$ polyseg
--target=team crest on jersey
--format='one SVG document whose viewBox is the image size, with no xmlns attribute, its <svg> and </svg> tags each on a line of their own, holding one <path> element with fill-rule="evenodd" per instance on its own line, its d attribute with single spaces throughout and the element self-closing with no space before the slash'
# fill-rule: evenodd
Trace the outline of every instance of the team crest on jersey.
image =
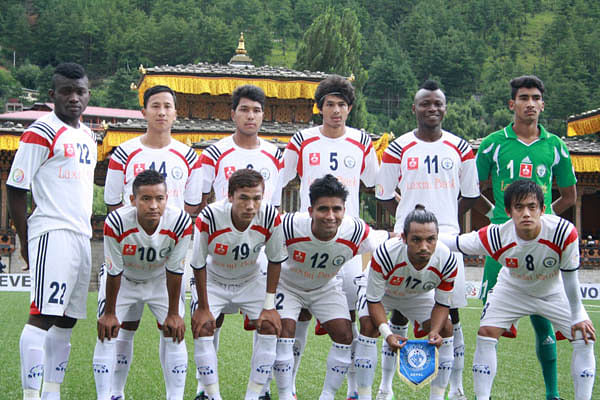
<svg viewBox="0 0 600 400">
<path fill-rule="evenodd" d="M 137 175 L 145 170 L 145 163 L 135 163 L 133 167 L 133 170 L 134 176 L 138 176 Z"/>
<path fill-rule="evenodd" d="M 221 255 L 225 255 L 226 254 L 228 249 L 228 245 L 218 243 L 215 246 L 215 250 L 213 251 L 217 254 Z"/>
<path fill-rule="evenodd" d="M 332 260 L 333 265 L 337 267 L 342 265 L 346 260 L 344 256 L 340 255 L 336 257 Z"/>
<path fill-rule="evenodd" d="M 270 171 L 266 168 L 262 168 L 260 171 L 260 173 L 265 181 L 269 179 L 270 175 Z"/>
<path fill-rule="evenodd" d="M 536 167 L 536 172 L 538 176 L 539 177 L 541 178 L 545 176 L 546 174 L 546 167 L 543 165 L 538 165 L 540 166 Z"/>
<path fill-rule="evenodd" d="M 543 265 L 547 268 L 551 268 L 555 267 L 558 261 L 554 258 L 552 257 L 548 257 L 543 260 Z"/>
<path fill-rule="evenodd" d="M 525 163 L 521 163 L 520 166 L 519 173 L 519 177 L 524 178 L 530 178 L 532 177 L 533 165 L 531 164 Z"/>
<path fill-rule="evenodd" d="M 25 174 L 23 170 L 19 168 L 15 168 L 13 172 L 12 178 L 15 183 L 21 183 L 24 179 Z"/>
<path fill-rule="evenodd" d="M 418 157 L 409 157 L 407 161 L 407 166 L 408 170 L 417 170 L 418 168 L 419 160 L 418 162 Z"/>
<path fill-rule="evenodd" d="M 176 180 L 180 180 L 183 176 L 183 172 L 181 168 L 178 166 L 174 166 L 176 167 L 172 168 L 171 173 L 172 178 Z"/>
<path fill-rule="evenodd" d="M 172 250 L 170 246 L 169 247 L 163 248 L 159 251 L 159 255 L 161 258 L 165 258 L 166 257 L 170 254 L 171 250 Z"/>
<path fill-rule="evenodd" d="M 423 284 L 423 288 L 428 291 L 434 289 L 436 286 L 435 282 L 429 281 Z"/>
<path fill-rule="evenodd" d="M 392 276 L 393 277 L 389 280 L 389 284 L 395 286 L 400 286 L 404 279 L 404 277 Z"/>
<path fill-rule="evenodd" d="M 320 164 L 320 153 L 309 153 L 309 163 L 311 166 L 315 166 Z"/>
<path fill-rule="evenodd" d="M 356 166 L 356 161 L 353 157 L 349 156 L 348 156 L 344 158 L 344 165 L 348 168 L 354 168 L 355 164 Z"/>
<path fill-rule="evenodd" d="M 306 253 L 298 250 L 294 250 L 293 257 L 294 260 L 301 263 L 304 263 L 306 257 Z"/>
<path fill-rule="evenodd" d="M 264 243 L 260 243 L 258 244 L 254 247 L 253 252 L 256 253 L 260 252 L 261 249 L 264 245 Z"/>
<path fill-rule="evenodd" d="M 508 257 L 505 259 L 506 265 L 509 268 L 518 268 L 518 258 L 510 258 Z"/>
<path fill-rule="evenodd" d="M 454 165 L 454 163 L 452 159 L 450 158 L 443 158 L 441 162 L 441 165 L 443 169 L 448 170 L 452 169 Z"/>
<path fill-rule="evenodd" d="M 226 179 L 229 179 L 231 176 L 236 170 L 235 166 L 229 166 L 224 168 L 224 174 Z"/>
<path fill-rule="evenodd" d="M 64 156 L 68 158 L 76 157 L 75 156 L 75 148 L 73 144 L 71 143 L 65 143 L 64 146 Z"/>
<path fill-rule="evenodd" d="M 137 245 L 129 244 L 125 244 L 123 248 L 122 253 L 123 255 L 130 256 L 135 255 L 137 247 Z"/>
</svg>

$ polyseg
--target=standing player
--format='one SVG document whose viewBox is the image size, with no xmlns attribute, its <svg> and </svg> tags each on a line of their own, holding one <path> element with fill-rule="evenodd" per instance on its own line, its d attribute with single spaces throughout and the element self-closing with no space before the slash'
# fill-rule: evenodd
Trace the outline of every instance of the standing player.
<svg viewBox="0 0 600 400">
<path fill-rule="evenodd" d="M 376 198 L 391 212 L 395 212 L 396 220 L 395 231 L 401 231 L 406 217 L 414 208 L 416 204 L 423 204 L 437 217 L 442 233 L 458 234 L 460 230 L 458 218 L 473 206 L 480 194 L 474 157 L 471 147 L 466 141 L 442 129 L 442 122 L 446 109 L 446 97 L 435 81 L 426 81 L 415 95 L 412 108 L 417 120 L 417 129 L 403 135 L 391 143 L 385 151 L 377 180 Z M 458 270 L 450 312 L 454 333 L 454 362 L 450 379 L 449 399 L 465 399 L 462 383 L 462 372 L 464 368 L 464 340 L 459 318 L 458 308 L 466 306 L 466 297 L 463 256 L 457 253 Z M 394 373 L 396 354 L 384 343 L 382 350 L 382 378 L 379 398 L 386 400 L 393 397 L 391 385 Z M 406 337 L 408 320 L 395 313 L 391 322 L 392 331 Z M 395 199 L 396 187 L 400 188 L 401 199 L 399 203 Z"/>
<path fill-rule="evenodd" d="M 511 80 L 511 99 L 508 103 L 509 107 L 514 113 L 514 122 L 503 129 L 487 136 L 480 145 L 476 160 L 479 179 L 482 183 L 482 190 L 486 189 L 488 180 L 491 180 L 494 205 L 487 214 L 493 224 L 500 224 L 508 221 L 503 198 L 503 192 L 508 185 L 518 179 L 530 179 L 542 187 L 546 212 L 560 214 L 575 204 L 576 198 L 576 179 L 566 145 L 559 137 L 546 131 L 539 121 L 540 114 L 544 109 L 544 85 L 536 76 L 523 76 Z M 536 353 L 541 364 L 546 388 L 546 399 L 559 399 L 557 379 L 556 358 L 556 346 L 554 330 L 548 320 L 533 314 L 530 318 L 536 334 Z M 486 257 L 480 298 L 485 304 L 488 292 L 494 287 L 501 265 L 492 258 Z M 555 176 L 560 196 L 553 204 L 551 186 Z"/>
<path fill-rule="evenodd" d="M 300 179 L 300 211 L 306 211 L 310 205 L 309 196 L 309 186 L 317 179 L 329 174 L 336 176 L 349 191 L 346 207 L 349 216 L 359 217 L 359 192 L 361 180 L 367 188 L 374 186 L 378 167 L 377 157 L 368 134 L 344 125 L 354 103 L 354 89 L 348 80 L 338 75 L 330 75 L 319 84 L 315 93 L 315 100 L 323 118 L 323 125 L 297 132 L 289 142 L 283 156 L 283 168 L 280 175 L 278 187 L 275 191 L 272 202 L 276 206 L 280 206 L 282 190 L 297 174 Z M 353 322 L 356 308 L 357 294 L 356 279 L 362 275 L 362 258 L 356 257 L 347 263 L 342 271 L 344 280 L 344 289 Z M 307 331 L 310 320 L 310 314 L 302 313 L 296 330 L 294 377 L 297 372 L 298 366 L 306 343 Z M 356 386 L 353 378 L 353 368 L 350 369 L 348 389 L 348 397 L 355 396 Z M 359 335 L 356 326 L 352 324 L 354 339 Z"/>
<path fill-rule="evenodd" d="M 98 339 L 93 361 L 98 400 L 111 400 L 111 378 L 116 362 L 115 341 L 123 319 L 133 317 L 140 318 L 144 305 L 147 303 L 162 328 L 161 339 L 165 343 L 161 347 L 167 400 L 183 400 L 188 358 L 184 339 L 185 325 L 182 318 L 184 307 L 180 294 L 182 276 L 185 268 L 185 255 L 190 243 L 193 227 L 192 221 L 186 211 L 167 205 L 167 189 L 164 177 L 158 171 L 146 170 L 137 175 L 132 185 L 131 205 L 115 210 L 107 216 L 104 228 L 104 246 L 106 271 L 108 276 L 106 282 L 106 301 L 104 313 L 98 320 Z"/>
<path fill-rule="evenodd" d="M 503 198 L 505 210 L 511 219 L 500 225 L 489 225 L 477 231 L 444 240 L 449 246 L 466 254 L 488 255 L 502 265 L 494 290 L 489 293 L 482 314 L 473 363 L 474 390 L 478 400 L 489 400 L 497 367 L 496 350 L 499 337 L 522 317 L 537 314 L 549 319 L 561 334 L 573 343 L 573 353 L 571 367 L 576 400 L 590 400 L 595 376 L 595 362 L 593 344 L 595 340 L 595 330 L 581 302 L 577 270 L 580 265 L 578 232 L 569 221 L 553 215 L 545 215 L 545 197 L 542 188 L 530 180 L 517 180 L 505 189 Z"/>
<path fill-rule="evenodd" d="M 359 311 L 361 332 L 356 350 L 355 365 L 357 370 L 358 392 L 360 400 L 371 400 L 371 391 L 377 359 L 376 338 L 380 332 L 388 346 L 395 351 L 402 346 L 397 335 L 392 334 L 386 315 L 389 310 L 397 310 L 414 322 L 417 337 L 428 335 L 429 343 L 439 347 L 439 364 L 437 377 L 430 384 L 430 400 L 443 400 L 453 361 L 453 332 L 452 325 L 448 317 L 454 281 L 457 274 L 457 257 L 442 243 L 437 241 L 438 223 L 434 214 L 428 211 L 420 204 L 405 217 L 402 239 L 397 238 L 391 239 L 379 246 L 372 258 L 365 303 L 361 304 Z"/>
<path fill-rule="evenodd" d="M 32 281 L 30 315 L 20 337 L 21 373 L 24 399 L 38 399 L 43 374 L 42 399 L 60 399 L 60 390 L 69 358 L 72 329 L 78 320 L 86 318 L 86 302 L 91 269 L 91 252 L 90 248 L 94 169 L 97 159 L 97 148 L 95 136 L 89 128 L 80 122 L 80 117 L 87 106 L 90 96 L 88 79 L 82 66 L 74 63 L 62 63 L 55 69 L 49 94 L 54 103 L 54 111 L 42 117 L 29 126 L 22 136 L 7 182 L 8 204 L 21 244 L 21 255 L 29 266 Z M 27 220 L 27 191 L 31 188 L 36 207 L 31 217 Z"/>
<path fill-rule="evenodd" d="M 307 309 L 319 319 L 333 341 L 327 360 L 327 370 L 320 400 L 333 400 L 351 364 L 351 346 L 353 338 L 349 311 L 338 272 L 347 266 L 346 262 L 359 254 L 370 252 L 390 236 L 384 231 L 373 231 L 363 220 L 344 214 L 348 192 L 344 185 L 330 173 L 312 182 L 309 192 L 311 205 L 307 212 L 286 214 L 282 222 L 289 259 L 283 266 L 277 296 L 277 307 L 281 316 L 282 332 L 277 342 L 277 356 L 273 371 L 277 383 L 280 400 L 293 400 L 293 348 L 296 325 L 301 309 Z"/>
<path fill-rule="evenodd" d="M 133 181 L 138 174 L 146 169 L 158 171 L 165 179 L 168 192 L 168 204 L 177 208 L 183 209 L 193 216 L 197 215 L 201 200 L 199 168 L 199 158 L 192 148 L 172 138 L 171 129 L 177 115 L 175 94 L 169 87 L 159 85 L 150 88 L 144 92 L 142 112 L 147 122 L 147 129 L 145 134 L 124 142 L 114 150 L 109 163 L 105 185 L 104 200 L 110 212 L 130 203 Z M 137 316 L 125 315 L 116 341 L 117 365 L 112 378 L 111 389 L 114 398 L 124 398 L 124 391 L 133 355 L 133 339 L 142 314 L 141 309 Z M 101 270 L 98 298 L 98 317 L 101 316 L 105 304 L 106 274 Z M 163 346 L 165 342 L 162 338 L 159 343 L 159 350 L 163 371 L 166 371 Z M 96 347 L 95 354 L 101 356 L 102 348 Z M 181 294 L 185 294 L 182 286 Z"/>
<path fill-rule="evenodd" d="M 274 303 L 281 263 L 287 258 L 279 214 L 273 206 L 263 203 L 264 181 L 260 173 L 250 169 L 240 169 L 231 175 L 228 186 L 229 198 L 211 204 L 203 209 L 196 223 L 192 263 L 196 285 L 198 304 L 192 316 L 195 361 L 201 378 L 205 393 L 209 400 L 220 400 L 217 366 L 217 359 L 213 336 L 216 325 L 215 318 L 225 309 L 241 309 L 256 325 L 258 330 L 253 349 L 250 378 L 245 396 L 246 400 L 257 400 L 270 374 L 275 357 L 277 336 L 282 328 Z M 268 260 L 266 279 L 260 272 L 258 257 L 263 246 Z"/>
<path fill-rule="evenodd" d="M 220 140 L 203 151 L 201 158 L 202 208 L 207 205 L 210 192 L 214 189 L 216 202 L 228 198 L 228 181 L 233 172 L 242 169 L 252 169 L 258 171 L 263 176 L 264 184 L 264 199 L 270 201 L 276 186 L 281 166 L 281 152 L 277 146 L 258 137 L 258 132 L 261 127 L 264 115 L 265 95 L 261 88 L 251 85 L 244 85 L 235 89 L 232 95 L 232 104 L 231 117 L 237 128 L 232 135 Z M 219 334 L 224 314 L 222 314 L 217 320 L 217 328 L 214 333 L 215 347 L 218 351 Z M 259 258 L 261 269 L 266 274 L 267 262 L 262 251 Z M 197 304 L 196 292 L 192 286 L 192 297 L 191 308 L 193 313 Z M 202 400 L 202 387 L 200 377 L 197 373 L 198 384 L 197 399 Z"/>
</svg>

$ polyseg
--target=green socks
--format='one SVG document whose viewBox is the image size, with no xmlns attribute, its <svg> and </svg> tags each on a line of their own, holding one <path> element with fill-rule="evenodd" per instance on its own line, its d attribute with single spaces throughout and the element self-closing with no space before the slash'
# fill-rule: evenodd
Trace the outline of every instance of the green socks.
<svg viewBox="0 0 600 400">
<path fill-rule="evenodd" d="M 530 318 L 536 337 L 536 353 L 542 368 L 542 372 L 546 388 L 546 396 L 547 400 L 559 397 L 557 378 L 557 360 L 556 339 L 552 325 L 548 319 L 533 314 Z"/>
</svg>

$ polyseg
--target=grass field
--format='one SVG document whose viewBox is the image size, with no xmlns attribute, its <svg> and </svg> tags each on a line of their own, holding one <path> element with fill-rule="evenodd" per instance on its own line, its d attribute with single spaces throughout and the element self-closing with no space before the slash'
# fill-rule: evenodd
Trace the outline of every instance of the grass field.
<svg viewBox="0 0 600 400">
<path fill-rule="evenodd" d="M 533 346 L 533 333 L 528 319 L 523 319 L 519 325 L 519 339 L 501 339 L 499 346 L 499 371 L 494 384 L 493 400 L 544 399 L 544 386 Z M 0 298 L 0 342 L 2 346 L 0 353 L 0 363 L 2 370 L 0 377 L 0 399 L 18 399 L 22 397 L 21 391 L 19 365 L 19 339 L 22 328 L 27 318 L 29 293 L 1 293 Z M 135 339 L 134 358 L 126 389 L 127 400 L 158 399 L 164 398 L 164 386 L 158 355 L 158 334 L 154 320 L 147 309 Z M 252 333 L 243 330 L 241 315 L 227 316 L 221 335 L 221 344 L 219 352 L 219 371 L 223 399 L 243 399 L 247 382 L 252 345 Z M 96 333 L 95 311 L 96 293 L 90 293 L 88 300 L 88 319 L 79 322 L 74 331 L 70 363 L 62 390 L 62 399 L 95 399 L 95 389 L 91 365 Z M 302 400 L 318 399 L 325 372 L 325 361 L 330 345 L 328 337 L 310 335 L 298 379 L 298 398 Z M 481 308 L 479 300 L 469 300 L 469 306 L 461 312 L 466 344 L 466 353 L 464 381 L 467 396 L 473 400 L 471 367 L 476 335 Z M 558 344 L 559 362 L 559 384 L 562 398 L 573 399 L 573 393 L 570 372 L 571 346 L 565 340 Z M 193 360 L 193 346 L 189 330 L 186 334 L 189 353 L 189 363 L 186 387 L 186 399 L 193 399 L 196 387 Z M 397 399 L 427 399 L 428 388 L 415 392 L 395 379 L 394 388 Z M 600 303 L 588 302 L 586 307 L 596 327 L 600 330 Z M 600 399 L 600 384 L 597 378 L 594 399 Z M 345 399 L 345 384 L 335 399 Z M 378 370 L 374 389 L 378 387 L 380 375 Z M 596 345 L 596 358 L 599 359 L 599 351 Z M 276 392 L 274 382 L 271 389 Z"/>
</svg>

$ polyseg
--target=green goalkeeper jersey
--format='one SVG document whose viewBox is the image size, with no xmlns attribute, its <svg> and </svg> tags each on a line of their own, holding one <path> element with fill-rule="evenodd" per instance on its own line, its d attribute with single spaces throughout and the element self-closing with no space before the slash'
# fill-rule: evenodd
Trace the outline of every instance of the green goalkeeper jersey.
<svg viewBox="0 0 600 400">
<path fill-rule="evenodd" d="M 542 125 L 538 125 L 540 132 L 539 139 L 529 144 L 525 144 L 516 137 L 512 123 L 503 129 L 488 135 L 481 143 L 477 152 L 476 159 L 479 180 L 484 181 L 491 178 L 495 207 L 491 223 L 498 224 L 506 222 L 509 218 L 505 212 L 504 199 L 504 190 L 511 183 L 520 179 L 529 179 L 541 186 L 544 193 L 546 213 L 552 213 L 551 208 L 552 197 L 551 192 L 553 177 L 555 176 L 558 187 L 568 187 L 576 184 L 576 179 L 572 164 L 567 147 L 561 138 L 546 131 Z"/>
</svg>

